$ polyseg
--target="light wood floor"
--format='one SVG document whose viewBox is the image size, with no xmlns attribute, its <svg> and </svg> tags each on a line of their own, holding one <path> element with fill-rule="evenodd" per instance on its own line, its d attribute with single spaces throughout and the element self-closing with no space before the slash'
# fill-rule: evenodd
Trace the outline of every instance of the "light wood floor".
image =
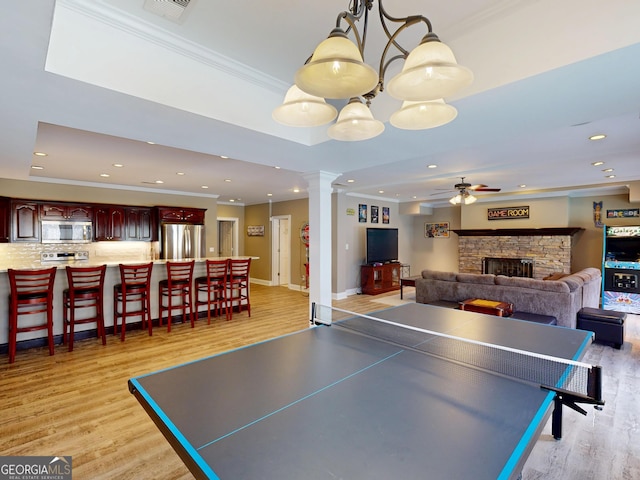
<svg viewBox="0 0 640 480">
<path fill-rule="evenodd" d="M 233 320 L 213 319 L 211 325 L 201 319 L 193 330 L 186 325 L 174 324 L 170 335 L 165 328 L 156 328 L 152 337 L 141 331 L 130 331 L 124 344 L 111 335 L 105 348 L 94 339 L 77 341 L 71 354 L 62 346 L 57 346 L 55 356 L 49 357 L 44 348 L 18 352 L 16 362 L 10 366 L 6 357 L 0 359 L 0 455 L 72 455 L 74 479 L 188 479 L 192 476 L 127 388 L 128 378 L 306 328 L 308 324 L 308 298 L 302 293 L 279 287 L 252 286 L 252 316 L 234 314 Z M 627 342 L 621 351 L 596 344 L 590 349 L 588 361 L 604 365 L 606 407 L 601 413 L 590 409 L 586 418 L 570 410 L 565 411 L 565 429 L 563 441 L 555 442 L 545 430 L 522 474 L 524 479 L 640 479 L 640 321 L 636 316 L 627 322 Z M 386 308 L 375 300 L 396 295 L 392 293 L 384 296 L 353 296 L 333 304 L 339 307 L 363 313 Z"/>
</svg>

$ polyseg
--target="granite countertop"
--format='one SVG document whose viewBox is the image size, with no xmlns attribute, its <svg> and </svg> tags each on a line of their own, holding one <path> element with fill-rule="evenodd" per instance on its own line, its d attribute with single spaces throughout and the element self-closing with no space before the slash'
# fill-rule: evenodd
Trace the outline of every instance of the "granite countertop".
<svg viewBox="0 0 640 480">
<path fill-rule="evenodd" d="M 10 264 L 0 263 L 0 273 L 6 273 L 9 268 L 16 269 L 40 269 L 53 267 L 62 268 L 69 266 L 86 267 L 93 266 L 97 266 L 105 264 L 109 267 L 116 267 L 120 264 L 139 264 L 152 262 L 159 265 L 165 264 L 169 261 L 188 261 L 192 259 L 174 260 L 162 259 L 152 260 L 148 259 L 142 260 L 116 260 L 110 259 L 106 260 L 94 259 L 90 258 L 87 260 L 58 261 L 39 261 L 25 262 Z M 251 256 L 235 256 L 231 257 L 203 257 L 193 259 L 197 263 L 205 262 L 208 259 L 214 260 L 229 259 L 244 259 L 248 258 L 255 259 L 259 259 L 259 257 Z"/>
</svg>

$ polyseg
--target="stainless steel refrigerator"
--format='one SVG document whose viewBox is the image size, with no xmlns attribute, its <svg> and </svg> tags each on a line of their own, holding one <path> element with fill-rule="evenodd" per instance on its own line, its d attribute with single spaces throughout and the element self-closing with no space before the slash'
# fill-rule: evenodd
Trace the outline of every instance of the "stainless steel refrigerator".
<svg viewBox="0 0 640 480">
<path fill-rule="evenodd" d="M 176 259 L 201 258 L 206 256 L 205 245 L 205 229 L 204 225 L 175 224 L 167 223 L 161 224 L 161 235 L 160 254 L 162 259 Z"/>
</svg>

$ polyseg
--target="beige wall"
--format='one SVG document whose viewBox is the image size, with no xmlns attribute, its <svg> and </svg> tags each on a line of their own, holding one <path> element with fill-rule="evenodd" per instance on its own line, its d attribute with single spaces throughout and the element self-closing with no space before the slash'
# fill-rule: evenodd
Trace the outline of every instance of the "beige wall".
<svg viewBox="0 0 640 480">
<path fill-rule="evenodd" d="M 569 227 L 569 205 L 569 197 L 554 197 L 540 199 L 516 200 L 496 202 L 476 203 L 469 205 L 459 206 L 461 218 L 461 229 L 495 229 L 518 228 L 542 228 Z M 488 220 L 487 208 L 513 207 L 517 206 L 528 206 L 530 211 L 528 219 Z"/>
</svg>

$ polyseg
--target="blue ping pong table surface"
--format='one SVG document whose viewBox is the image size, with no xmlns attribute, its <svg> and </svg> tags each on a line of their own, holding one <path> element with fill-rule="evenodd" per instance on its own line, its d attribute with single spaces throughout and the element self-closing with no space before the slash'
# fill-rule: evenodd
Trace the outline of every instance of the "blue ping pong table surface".
<svg viewBox="0 0 640 480">
<path fill-rule="evenodd" d="M 195 477 L 228 480 L 251 479 L 368 479 L 480 479 L 517 478 L 552 410 L 554 394 L 533 385 L 404 348 L 334 326 L 320 326 L 129 380 L 129 387 Z M 594 336 L 589 332 L 419 304 L 409 304 L 380 311 L 370 315 L 448 334 L 574 360 L 581 359 Z"/>
</svg>

